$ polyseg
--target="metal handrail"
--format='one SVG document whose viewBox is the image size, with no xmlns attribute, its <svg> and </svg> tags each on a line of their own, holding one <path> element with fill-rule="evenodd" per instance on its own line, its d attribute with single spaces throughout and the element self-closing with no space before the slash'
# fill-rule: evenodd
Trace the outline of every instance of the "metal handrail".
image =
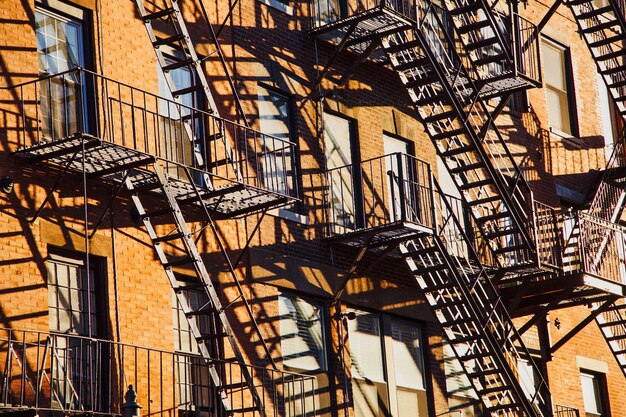
<svg viewBox="0 0 626 417">
<path fill-rule="evenodd" d="M 242 182 L 248 186 L 278 194 L 293 197 L 298 195 L 297 184 L 292 171 L 297 148 L 294 143 L 216 116 L 208 112 L 164 98 L 152 93 L 81 68 L 77 68 L 54 75 L 48 75 L 13 86 L 2 87 L 17 92 L 18 115 L 15 129 L 17 134 L 16 149 L 87 134 L 100 140 L 129 148 L 164 161 L 168 175 L 183 177 L 179 166 L 185 166 L 215 181 L 217 186 L 224 182 Z M 227 151 L 227 142 L 231 144 L 233 155 Z"/>
<path fill-rule="evenodd" d="M 556 404 L 555 403 L 554 410 L 554 417 L 579 417 L 579 411 L 577 408 Z"/>
<path fill-rule="evenodd" d="M 330 169 L 325 172 L 327 190 L 324 203 L 329 236 L 390 224 L 401 221 L 415 222 L 430 228 L 433 224 L 430 196 L 429 176 L 431 168 L 429 164 L 408 154 L 397 152 L 365 160 L 360 162 Z"/>
<path fill-rule="evenodd" d="M 197 411 L 211 411 L 215 416 L 226 417 L 226 412 L 216 407 L 219 398 L 226 398 L 232 409 L 244 409 L 255 407 L 252 396 L 244 396 L 240 387 L 245 382 L 239 364 L 231 361 L 216 359 L 207 362 L 201 357 L 192 353 L 170 351 L 75 335 L 31 330 L 0 329 L 0 354 L 4 360 L 0 364 L 0 391 L 2 407 L 22 407 L 45 410 L 88 413 L 98 415 L 119 415 L 127 386 L 132 383 L 137 393 L 139 403 L 146 414 L 167 417 L 178 410 Z M 249 365 L 244 365 L 252 376 L 267 417 L 292 417 L 315 414 L 315 380 L 313 376 Z M 208 375 L 208 368 L 216 369 L 223 379 L 223 387 L 214 387 Z"/>
</svg>

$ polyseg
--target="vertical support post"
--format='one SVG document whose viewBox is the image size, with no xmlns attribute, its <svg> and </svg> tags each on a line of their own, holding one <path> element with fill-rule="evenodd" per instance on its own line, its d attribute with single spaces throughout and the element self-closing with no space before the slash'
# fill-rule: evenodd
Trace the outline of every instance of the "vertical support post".
<svg viewBox="0 0 626 417">
<path fill-rule="evenodd" d="M 404 186 L 404 172 L 402 163 L 403 155 L 402 153 L 396 153 L 398 168 L 398 183 L 399 193 L 400 213 L 402 222 L 407 220 L 406 215 L 406 198 Z"/>
</svg>

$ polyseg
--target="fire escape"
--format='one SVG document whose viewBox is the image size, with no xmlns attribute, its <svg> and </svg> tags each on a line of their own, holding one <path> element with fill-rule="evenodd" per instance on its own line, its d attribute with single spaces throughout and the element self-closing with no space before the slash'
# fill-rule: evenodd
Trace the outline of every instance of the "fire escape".
<svg viewBox="0 0 626 417">
<path fill-rule="evenodd" d="M 363 252 L 399 248 L 478 395 L 490 415 L 553 415 L 548 390 L 541 381 L 531 394 L 523 390 L 515 373 L 521 371 L 511 357 L 529 359 L 535 374 L 540 374 L 519 337 L 551 309 L 598 303 L 593 317 L 612 317 L 600 324 L 615 355 L 624 354 L 624 332 L 615 329 L 625 324 L 614 301 L 625 294 L 621 275 L 597 270 L 609 258 L 619 263 L 618 253 L 605 250 L 591 263 L 587 248 L 592 244 L 603 246 L 599 232 L 579 224 L 580 233 L 562 241 L 558 212 L 534 200 L 533 195 L 495 122 L 512 93 L 541 85 L 537 28 L 512 10 L 498 11 L 485 1 L 448 1 L 443 2 L 443 8 L 430 1 L 384 1 L 368 3 L 370 9 L 347 12 L 322 1 L 312 7 L 312 36 L 335 45 L 335 51 L 313 86 L 316 90 L 343 49 L 358 54 L 357 63 L 369 58 L 379 61 L 388 60 L 405 87 L 419 118 L 460 191 L 479 233 L 470 240 L 460 216 L 436 200 L 445 201 L 433 179 L 430 184 L 411 185 L 399 201 L 385 194 L 407 181 L 415 170 L 409 166 L 393 170 L 387 161 L 381 164 L 389 176 L 372 191 L 380 204 L 368 204 L 368 192 L 356 188 L 346 196 L 351 181 L 333 171 L 328 172 L 328 200 L 331 244 L 358 247 L 355 264 L 363 260 Z M 430 219 L 403 208 L 396 214 L 398 206 L 423 207 L 414 189 L 431 188 L 434 213 Z M 342 224 L 343 202 L 346 198 L 353 213 L 361 212 L 364 224 Z M 376 183 L 376 176 L 356 167 L 351 169 L 363 184 Z M 517 331 L 508 316 L 532 315 L 530 320 Z M 367 217 L 382 204 L 388 214 L 370 223 Z M 605 232 L 604 247 L 614 247 L 619 232 Z M 345 83 L 356 68 L 349 68 L 337 83 Z M 481 242 L 485 241 L 490 253 L 476 255 Z"/>
<path fill-rule="evenodd" d="M 271 357 L 236 274 L 237 264 L 230 256 L 216 223 L 220 219 L 234 219 L 291 203 L 298 198 L 290 162 L 295 152 L 293 144 L 219 117 L 216 105 L 178 1 L 171 0 L 162 8 L 137 0 L 137 11 L 145 26 L 173 99 L 167 99 L 81 68 L 42 78 L 12 88 L 20 114 L 17 122 L 14 155 L 30 163 L 45 163 L 58 173 L 58 178 L 34 216 L 35 220 L 68 173 L 82 175 L 85 195 L 85 238 L 87 247 L 117 197 L 126 196 L 135 219 L 145 230 L 182 309 L 204 362 L 202 373 L 208 376 L 214 399 L 204 411 L 219 416 L 240 416 L 290 415 L 287 397 L 299 398 L 297 377 L 270 368 L 267 374 L 289 379 L 296 385 L 267 384 L 263 372 L 247 364 L 231 322 L 230 307 L 237 301 L 245 307 L 250 326 L 271 362 Z M 199 234 L 209 230 L 239 294 L 236 300 L 224 306 L 212 281 L 214 273 L 204 259 L 197 245 Z M 89 221 L 87 213 L 87 184 L 96 181 L 114 190 L 98 221 Z M 181 68 L 190 69 L 198 82 L 181 88 L 175 84 L 172 73 Z M 207 103 L 207 112 L 185 103 L 183 97 L 195 94 L 199 103 Z M 163 52 L 165 46 L 182 60 L 168 62 Z M 202 317 L 218 324 L 212 329 L 201 328 Z M 195 294 L 201 294 L 206 301 L 202 306 L 192 303 Z M 82 403 L 74 407 L 84 412 L 91 410 L 90 405 Z M 206 24 L 219 52 L 219 46 L 211 25 Z M 297 407 L 303 413 L 304 402 Z M 233 91 L 234 102 L 240 102 Z M 184 270 L 185 278 L 178 273 Z"/>
</svg>

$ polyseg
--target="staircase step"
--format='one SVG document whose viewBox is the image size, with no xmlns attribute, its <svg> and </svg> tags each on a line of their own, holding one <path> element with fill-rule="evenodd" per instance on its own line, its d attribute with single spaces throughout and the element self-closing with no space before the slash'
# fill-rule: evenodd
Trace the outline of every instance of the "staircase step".
<svg viewBox="0 0 626 417">
<path fill-rule="evenodd" d="M 610 75 L 621 72 L 626 71 L 626 66 L 622 65 L 620 65 L 612 68 L 608 68 L 600 71 L 601 74 L 606 75 Z"/>
<path fill-rule="evenodd" d="M 493 195 L 495 196 L 491 196 L 483 198 L 470 201 L 467 203 L 471 206 L 476 206 L 486 204 L 493 202 L 501 201 L 502 198 L 498 195 Z"/>
<path fill-rule="evenodd" d="M 470 355 L 465 355 L 460 358 L 460 360 L 465 361 L 467 361 L 479 359 L 488 357 L 491 354 L 483 352 L 477 352 L 479 353 L 468 354 Z"/>
<path fill-rule="evenodd" d="M 147 14 L 142 17 L 144 21 L 156 20 L 171 15 L 174 11 L 175 10 L 171 7 L 159 11 Z"/>
<path fill-rule="evenodd" d="M 496 254 L 505 254 L 505 253 L 528 249 L 529 248 L 525 245 L 513 245 L 515 246 L 504 247 L 495 249 L 493 252 Z"/>
<path fill-rule="evenodd" d="M 133 190 L 131 190 L 135 193 L 140 193 L 152 191 L 156 189 L 158 189 L 162 187 L 162 185 L 157 181 L 152 182 L 153 181 L 137 186 L 133 185 Z"/>
<path fill-rule="evenodd" d="M 463 127 L 459 128 L 458 128 L 443 132 L 432 135 L 432 139 L 435 140 L 440 140 L 466 134 L 467 130 Z"/>
<path fill-rule="evenodd" d="M 438 76 L 434 73 L 432 73 L 420 78 L 413 77 L 407 80 L 405 84 L 404 84 L 406 88 L 413 88 L 426 86 L 434 83 L 439 81 Z"/>
<path fill-rule="evenodd" d="M 452 110 L 448 110 L 450 111 L 445 111 L 432 115 L 425 117 L 424 118 L 424 122 L 427 123 L 432 123 L 440 121 L 447 119 L 453 119 L 456 117 L 456 113 Z"/>
<path fill-rule="evenodd" d="M 421 256 L 435 253 L 439 252 L 439 249 L 435 246 L 429 246 L 431 247 L 422 248 L 411 251 L 403 254 L 402 256 L 407 257 L 417 257 Z"/>
<path fill-rule="evenodd" d="M 446 265 L 444 264 L 435 264 L 437 265 L 422 266 L 418 266 L 417 272 L 421 275 L 428 274 L 435 272 L 443 271 L 443 270 L 447 269 Z"/>
<path fill-rule="evenodd" d="M 594 8 L 593 10 L 586 12 L 581 13 L 576 17 L 580 20 L 583 20 L 592 18 L 596 16 L 598 16 L 607 12 L 613 11 L 613 7 L 611 6 L 604 6 L 606 7 Z"/>
<path fill-rule="evenodd" d="M 413 68 L 417 68 L 424 69 L 421 67 L 423 67 L 430 64 L 430 62 L 426 57 L 422 57 L 412 61 L 404 62 L 401 64 L 396 65 L 395 68 L 398 71 L 404 71 Z"/>
<path fill-rule="evenodd" d="M 165 45 L 170 45 L 176 42 L 183 40 L 185 36 L 181 34 L 177 34 L 166 38 L 159 39 L 153 42 L 152 43 L 154 47 L 157 47 Z"/>
<path fill-rule="evenodd" d="M 461 185 L 458 187 L 462 190 L 468 190 L 470 189 L 483 187 L 489 185 L 493 185 L 493 180 L 489 178 L 481 180 L 478 181 L 470 182 Z"/>
<path fill-rule="evenodd" d="M 482 223 L 490 221 L 502 219 L 506 218 L 511 217 L 509 212 L 500 212 L 498 213 L 481 217 L 477 219 L 477 221 Z"/>
<path fill-rule="evenodd" d="M 385 49 L 387 53 L 394 54 L 413 48 L 421 46 L 419 40 L 415 39 L 416 40 L 409 41 L 401 44 L 395 45 L 393 45 Z"/>
<path fill-rule="evenodd" d="M 474 335 L 469 335 L 471 336 L 460 337 L 449 341 L 451 345 L 452 344 L 464 344 L 470 342 L 475 342 L 479 339 L 478 336 Z"/>
<path fill-rule="evenodd" d="M 476 1 L 470 1 L 468 4 L 454 9 L 449 10 L 449 13 L 454 16 L 458 16 L 464 14 L 476 11 L 480 9 L 480 2 Z"/>
<path fill-rule="evenodd" d="M 448 157 L 462 154 L 475 151 L 473 146 L 462 146 L 460 147 L 442 152 L 441 155 L 444 157 Z"/>
<path fill-rule="evenodd" d="M 591 48 L 595 48 L 606 45 L 616 42 L 621 41 L 624 37 L 620 34 L 613 36 L 593 42 L 589 43 L 589 47 Z"/>
<path fill-rule="evenodd" d="M 626 80 L 622 80 L 608 85 L 609 88 L 617 88 L 621 87 L 626 86 Z"/>
<path fill-rule="evenodd" d="M 465 46 L 469 51 L 473 51 L 489 46 L 496 44 L 499 42 L 497 37 L 491 37 L 493 38 L 488 38 L 479 40 L 469 44 Z"/>
<path fill-rule="evenodd" d="M 600 324 L 598 325 L 603 328 L 615 326 L 619 326 L 626 325 L 626 319 L 622 319 L 622 320 L 608 322 Z"/>
<path fill-rule="evenodd" d="M 508 236 L 519 233 L 519 230 L 515 229 L 505 229 L 503 230 L 495 231 L 487 233 L 484 234 L 485 238 L 489 240 L 492 239 L 501 237 Z"/>
<path fill-rule="evenodd" d="M 626 48 L 620 48 L 615 51 L 603 55 L 599 55 L 599 56 L 595 58 L 599 61 L 605 61 L 611 59 L 615 59 L 621 57 L 626 56 Z"/>
<path fill-rule="evenodd" d="M 484 56 L 473 61 L 476 66 L 480 66 L 495 63 L 501 63 L 508 59 L 505 53 L 498 53 L 500 54 L 488 55 Z"/>
<path fill-rule="evenodd" d="M 472 323 L 472 320 L 467 318 L 463 318 L 461 319 L 457 319 L 444 322 L 446 323 L 441 323 L 441 326 L 446 327 L 451 327 L 456 326 L 462 324 Z"/>
<path fill-rule="evenodd" d="M 433 306 L 434 309 L 441 310 L 445 310 L 455 306 L 461 306 L 465 305 L 465 301 L 461 299 L 455 299 L 453 300 L 448 300 L 447 299 L 445 303 L 442 302 L 441 304 Z"/>
<path fill-rule="evenodd" d="M 622 340 L 626 340 L 626 335 L 617 335 L 615 336 L 605 337 L 605 338 L 608 342 Z"/>
<path fill-rule="evenodd" d="M 519 407 L 518 403 L 514 402 L 513 402 L 509 404 L 500 404 L 492 406 L 486 407 L 485 407 L 490 413 L 506 409 L 511 409 L 513 410 L 519 408 Z"/>
<path fill-rule="evenodd" d="M 155 243 L 167 242 L 180 239 L 185 236 L 183 233 L 174 233 L 172 234 L 155 238 L 153 241 Z"/>
<path fill-rule="evenodd" d="M 510 387 L 506 385 L 501 385 L 503 386 L 499 386 L 491 387 L 480 390 L 480 394 L 483 395 L 510 390 Z"/>
<path fill-rule="evenodd" d="M 418 106 L 423 106 L 427 105 L 440 103 L 447 99 L 448 95 L 443 92 L 441 92 L 431 96 L 425 96 L 414 101 L 414 104 Z"/>
<path fill-rule="evenodd" d="M 616 26 L 618 23 L 618 21 L 613 19 L 614 20 L 609 20 L 596 25 L 591 26 L 587 28 L 581 30 L 582 33 L 587 34 L 593 33 L 596 32 Z"/>
<path fill-rule="evenodd" d="M 424 291 L 427 292 L 431 293 L 442 290 L 447 289 L 454 289 L 454 285 L 452 283 L 446 282 L 445 283 L 441 283 L 429 285 Z"/>
<path fill-rule="evenodd" d="M 484 164 L 481 162 L 475 162 L 477 163 L 473 163 L 456 167 L 449 170 L 451 174 L 457 174 L 466 172 L 481 168 L 484 168 Z"/>
<path fill-rule="evenodd" d="M 486 27 L 490 25 L 490 24 L 489 20 L 485 19 L 476 22 L 472 22 L 472 23 L 460 26 L 457 30 L 459 34 L 465 34 L 469 32 L 478 30 Z"/>
</svg>

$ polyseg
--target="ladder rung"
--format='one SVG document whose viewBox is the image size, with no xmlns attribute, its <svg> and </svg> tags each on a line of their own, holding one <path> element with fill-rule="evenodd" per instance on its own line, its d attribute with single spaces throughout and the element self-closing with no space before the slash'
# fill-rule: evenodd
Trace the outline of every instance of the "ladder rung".
<svg viewBox="0 0 626 417">
<path fill-rule="evenodd" d="M 447 119 L 451 119 L 455 118 L 455 113 L 452 109 L 448 111 L 444 111 L 433 115 L 431 115 L 424 117 L 424 122 L 427 123 L 432 123 L 440 121 Z"/>
<path fill-rule="evenodd" d="M 621 319 L 623 320 L 609 322 L 600 324 L 600 327 L 606 327 L 619 326 L 626 325 L 626 319 Z"/>
<path fill-rule="evenodd" d="M 177 34 L 166 38 L 158 39 L 152 43 L 154 47 L 157 47 L 165 45 L 169 45 L 173 43 L 184 39 L 186 37 L 182 34 Z"/>
<path fill-rule="evenodd" d="M 171 15 L 174 11 L 174 9 L 170 7 L 153 13 L 147 14 L 142 17 L 144 21 L 160 19 L 160 18 L 165 17 Z"/>
<path fill-rule="evenodd" d="M 510 235 L 512 234 L 519 233 L 519 230 L 513 229 L 507 229 L 503 230 L 500 230 L 487 233 L 484 234 L 485 238 L 490 239 L 497 238 Z"/>
<path fill-rule="evenodd" d="M 626 340 L 626 335 L 617 335 L 615 336 L 605 337 L 606 340 L 610 342 L 610 341 L 625 340 Z"/>
<path fill-rule="evenodd" d="M 173 234 L 158 237 L 152 240 L 154 241 L 152 242 L 157 243 L 166 242 L 179 239 L 185 236 L 185 234 L 181 233 L 175 233 Z"/>
<path fill-rule="evenodd" d="M 173 91 L 172 94 L 175 97 L 185 95 L 194 92 L 198 91 L 203 88 L 202 85 L 194 85 L 189 87 L 183 88 L 179 90 Z"/>
<path fill-rule="evenodd" d="M 599 55 L 596 59 L 599 61 L 605 61 L 611 59 L 617 58 L 626 55 L 626 48 L 620 48 L 615 51 L 603 55 Z"/>
<path fill-rule="evenodd" d="M 511 388 L 506 385 L 502 385 L 504 386 L 498 386 L 487 388 L 480 390 L 479 390 L 481 395 L 491 394 L 492 393 L 504 391 L 507 390 L 511 390 L 509 389 Z"/>
<path fill-rule="evenodd" d="M 155 217 L 173 213 L 173 209 L 169 207 L 164 209 L 158 210 L 152 210 L 141 215 L 140 218 L 145 219 L 143 218 Z"/>
<path fill-rule="evenodd" d="M 183 265 L 187 265 L 196 262 L 195 258 L 189 257 L 184 257 L 184 258 L 176 260 L 166 262 L 163 264 L 165 268 L 170 268 Z"/>
<path fill-rule="evenodd" d="M 218 332 L 220 333 L 209 334 L 205 334 L 195 338 L 198 341 L 210 341 L 220 339 L 225 337 L 229 335 L 225 332 Z"/>
<path fill-rule="evenodd" d="M 188 60 L 176 61 L 168 65 L 164 65 L 162 68 L 163 71 L 166 72 L 180 68 L 187 66 L 193 65 L 193 61 L 190 59 L 186 59 Z"/>
</svg>

